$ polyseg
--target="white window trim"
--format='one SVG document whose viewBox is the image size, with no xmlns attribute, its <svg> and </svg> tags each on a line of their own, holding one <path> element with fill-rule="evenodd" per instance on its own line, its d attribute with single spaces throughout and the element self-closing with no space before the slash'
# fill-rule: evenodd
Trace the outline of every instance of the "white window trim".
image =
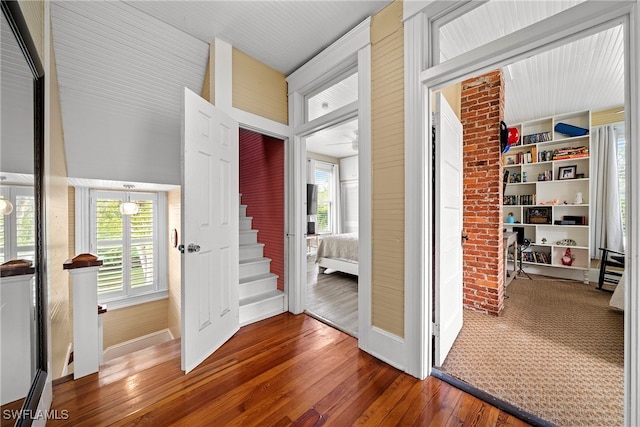
<svg viewBox="0 0 640 427">
<path fill-rule="evenodd" d="M 168 238 L 167 207 L 166 192 L 144 192 L 148 194 L 157 194 L 156 210 L 154 220 L 157 224 L 156 236 L 154 244 L 157 249 L 156 262 L 154 266 L 156 270 L 156 289 L 142 293 L 135 293 L 130 295 L 107 298 L 99 298 L 99 302 L 108 304 L 110 309 L 120 308 L 168 298 L 168 249 L 166 243 Z M 75 250 L 76 254 L 92 252 L 92 224 L 95 224 L 95 214 L 91 208 L 91 199 L 92 189 L 85 187 L 75 187 L 75 226 L 76 231 Z M 114 191 L 114 193 L 124 194 L 124 191 Z M 95 190 L 102 192 L 107 190 Z"/>
</svg>

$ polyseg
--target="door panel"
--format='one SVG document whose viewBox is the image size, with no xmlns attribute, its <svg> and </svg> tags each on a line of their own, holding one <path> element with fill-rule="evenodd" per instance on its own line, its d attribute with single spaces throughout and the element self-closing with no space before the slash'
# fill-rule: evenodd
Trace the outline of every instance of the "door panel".
<svg viewBox="0 0 640 427">
<path fill-rule="evenodd" d="M 441 366 L 463 326 L 462 254 L 463 198 L 462 125 L 442 95 L 438 92 L 436 100 L 436 108 L 439 113 L 435 116 L 434 125 L 436 129 L 435 136 L 436 200 L 439 200 L 439 207 L 436 213 L 436 250 L 435 313 L 436 332 L 434 365 Z"/>
<path fill-rule="evenodd" d="M 238 270 L 239 264 L 238 220 L 239 216 L 238 159 L 238 124 L 206 101 L 185 88 L 182 144 L 183 142 L 182 228 L 184 249 L 182 267 L 182 368 L 187 374 L 229 339 L 239 328 Z"/>
</svg>

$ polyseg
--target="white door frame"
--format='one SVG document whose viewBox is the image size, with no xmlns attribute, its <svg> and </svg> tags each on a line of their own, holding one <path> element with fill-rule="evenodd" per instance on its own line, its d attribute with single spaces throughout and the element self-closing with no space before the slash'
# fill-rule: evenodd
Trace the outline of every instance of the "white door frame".
<svg viewBox="0 0 640 427">
<path fill-rule="evenodd" d="M 371 77 L 370 69 L 371 55 L 369 26 L 371 18 L 368 18 L 289 76 L 287 78 L 289 89 L 289 112 L 290 122 L 293 129 L 290 147 L 289 167 L 290 201 L 289 214 L 291 218 L 289 225 L 289 274 L 292 284 L 289 295 L 290 311 L 296 314 L 300 313 L 305 309 L 306 287 L 306 178 L 306 150 L 305 137 L 319 130 L 332 126 L 349 118 L 358 117 L 359 141 L 358 163 L 359 175 L 359 287 L 358 298 L 359 328 L 358 335 L 360 348 L 367 351 L 371 326 L 371 161 L 370 137 L 371 97 L 370 91 Z M 331 78 L 353 67 L 357 67 L 358 75 L 358 101 L 327 114 L 310 122 L 306 122 L 305 107 L 305 95 L 316 89 Z"/>
<path fill-rule="evenodd" d="M 431 345 L 432 279 L 427 273 L 432 269 L 432 245 L 431 209 L 426 209 L 431 198 L 431 169 L 426 167 L 431 156 L 431 145 L 427 144 L 431 122 L 431 96 L 434 91 L 467 78 L 600 31 L 610 26 L 612 22 L 624 24 L 625 44 L 625 115 L 628 141 L 640 141 L 640 29 L 640 1 L 601 2 L 590 0 L 549 18 L 530 28 L 521 30 L 440 64 L 435 64 L 431 40 L 431 18 L 441 18 L 455 9 L 450 2 L 405 2 L 405 201 L 405 283 L 405 337 L 407 348 L 407 372 L 419 378 L 424 378 L 431 373 L 432 360 Z M 625 425 L 640 425 L 640 289 L 636 286 L 625 289 Z M 627 277 L 630 283 L 639 283 L 640 267 L 637 261 L 640 255 L 640 197 L 636 197 L 640 186 L 640 169 L 628 167 L 626 196 L 628 213 L 627 236 Z M 627 164 L 640 165 L 640 145 L 627 144 Z"/>
<path fill-rule="evenodd" d="M 232 55 L 233 45 L 216 38 L 211 44 L 210 53 L 210 67 L 215 70 L 211 84 L 214 89 L 215 98 L 212 102 L 216 108 L 227 114 L 239 123 L 239 128 L 253 131 L 260 134 L 283 140 L 285 145 L 285 165 L 287 165 L 292 154 L 291 126 L 238 109 L 232 105 L 233 98 L 232 94 L 233 60 Z M 290 177 L 289 168 L 285 167 L 285 203 L 284 210 L 285 214 L 284 223 L 284 229 L 288 230 L 289 225 L 295 218 L 288 214 L 291 194 Z M 285 263 L 284 292 L 285 296 L 284 305 L 285 311 L 289 305 L 288 300 L 289 290 L 292 277 L 289 273 L 288 265 L 290 261 L 288 256 L 290 240 L 283 236 L 285 247 Z"/>
</svg>

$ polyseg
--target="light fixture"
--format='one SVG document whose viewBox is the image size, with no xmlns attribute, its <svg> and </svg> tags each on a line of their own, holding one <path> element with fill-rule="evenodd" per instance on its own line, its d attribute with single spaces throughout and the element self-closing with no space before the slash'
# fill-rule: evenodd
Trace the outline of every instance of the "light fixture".
<svg viewBox="0 0 640 427">
<path fill-rule="evenodd" d="M 13 211 L 14 207 L 12 203 L 8 200 L 3 199 L 5 198 L 0 198 L 0 212 L 4 215 L 10 215 Z M 3 176 L 0 176 L 0 181 L 5 181 L 7 177 Z"/>
<path fill-rule="evenodd" d="M 10 215 L 13 211 L 14 207 L 12 203 L 9 201 L 4 199 L 0 199 L 0 213 L 1 211 L 3 215 Z"/>
<path fill-rule="evenodd" d="M 139 208 L 138 204 L 130 200 L 130 194 L 128 194 L 126 202 L 121 203 L 120 207 L 120 211 L 122 215 L 134 215 L 138 213 Z M 129 190 L 130 190 L 136 186 L 130 184 L 126 184 L 123 186 Z"/>
</svg>

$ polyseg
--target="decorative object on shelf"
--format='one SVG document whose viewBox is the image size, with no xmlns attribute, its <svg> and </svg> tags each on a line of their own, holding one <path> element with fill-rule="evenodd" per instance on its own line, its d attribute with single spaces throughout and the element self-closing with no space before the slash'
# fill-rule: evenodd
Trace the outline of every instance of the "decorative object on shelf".
<svg viewBox="0 0 640 427">
<path fill-rule="evenodd" d="M 575 196 L 574 203 L 575 204 L 582 204 L 583 202 L 583 196 L 582 192 L 577 192 Z"/>
<path fill-rule="evenodd" d="M 562 166 L 558 168 L 558 180 L 575 179 L 576 177 L 577 165 L 572 165 L 570 166 Z"/>
<path fill-rule="evenodd" d="M 514 127 L 510 127 L 509 129 L 508 127 L 508 145 L 515 145 L 519 142 L 520 138 L 519 130 L 518 129 Z"/>
<path fill-rule="evenodd" d="M 523 183 L 527 182 L 527 173 L 528 172 L 524 171 L 522 173 L 522 181 Z"/>
<path fill-rule="evenodd" d="M 542 244 L 546 244 L 547 243 L 547 239 L 546 238 L 542 238 L 541 241 Z"/>
<path fill-rule="evenodd" d="M 503 120 L 500 123 L 500 149 L 502 154 L 506 154 L 508 151 L 510 147 L 508 143 L 508 129 L 506 124 Z"/>
<path fill-rule="evenodd" d="M 562 264 L 567 266 L 571 266 L 573 262 L 574 259 L 571 253 L 571 249 L 569 248 L 567 248 L 564 255 L 561 259 Z"/>
<path fill-rule="evenodd" d="M 588 134 L 589 130 L 584 128 L 565 123 L 560 122 L 555 125 L 554 129 L 555 131 L 570 137 L 583 136 Z"/>
<path fill-rule="evenodd" d="M 515 218 L 512 212 L 509 212 L 506 222 L 511 224 L 515 223 Z"/>
<path fill-rule="evenodd" d="M 537 207 L 535 208 L 527 208 L 525 212 L 525 223 L 532 224 L 552 224 L 552 208 L 548 207 Z"/>
<path fill-rule="evenodd" d="M 583 173 L 577 173 L 576 175 L 576 179 L 583 179 L 585 178 L 585 174 Z"/>
<path fill-rule="evenodd" d="M 556 242 L 556 245 L 563 246 L 577 246 L 577 242 L 572 239 L 563 239 Z"/>
</svg>

